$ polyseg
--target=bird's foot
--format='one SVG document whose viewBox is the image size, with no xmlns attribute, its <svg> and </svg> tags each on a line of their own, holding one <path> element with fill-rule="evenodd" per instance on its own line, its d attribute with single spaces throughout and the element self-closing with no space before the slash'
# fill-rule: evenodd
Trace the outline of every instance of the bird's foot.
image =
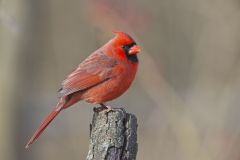
<svg viewBox="0 0 240 160">
<path fill-rule="evenodd" d="M 111 106 L 103 104 L 101 104 L 101 107 L 95 108 L 94 107 L 94 111 L 99 113 L 102 112 L 105 114 L 111 111 L 114 111 L 114 107 L 113 109 Z"/>
<path fill-rule="evenodd" d="M 105 108 L 106 109 L 102 110 L 103 113 L 107 113 L 111 111 L 115 111 L 114 110 L 111 106 L 107 105 L 108 106 L 104 106 Z"/>
</svg>

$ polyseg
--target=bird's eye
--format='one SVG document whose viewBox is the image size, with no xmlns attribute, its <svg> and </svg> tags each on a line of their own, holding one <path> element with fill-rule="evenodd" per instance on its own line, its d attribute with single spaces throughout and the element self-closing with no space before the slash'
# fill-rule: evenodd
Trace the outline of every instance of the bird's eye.
<svg viewBox="0 0 240 160">
<path fill-rule="evenodd" d="M 134 43 L 123 45 L 121 46 L 123 49 L 126 55 L 128 55 L 130 48 L 134 45 L 136 45 L 135 41 Z"/>
<path fill-rule="evenodd" d="M 122 47 L 125 53 L 128 54 L 128 52 L 130 48 L 128 45 L 122 45 Z"/>
<path fill-rule="evenodd" d="M 122 48 L 125 49 L 129 49 L 129 46 L 127 45 L 122 45 Z"/>
</svg>

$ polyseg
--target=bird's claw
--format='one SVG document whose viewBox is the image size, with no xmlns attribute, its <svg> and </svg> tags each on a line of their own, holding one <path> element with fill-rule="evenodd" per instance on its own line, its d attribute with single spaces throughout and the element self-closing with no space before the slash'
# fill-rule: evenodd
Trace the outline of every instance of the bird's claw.
<svg viewBox="0 0 240 160">
<path fill-rule="evenodd" d="M 115 110 L 110 106 L 105 106 L 105 109 L 100 112 L 103 112 L 105 114 L 109 112 Z"/>
<path fill-rule="evenodd" d="M 110 106 L 105 105 L 101 105 L 101 107 L 95 108 L 94 107 L 94 112 L 96 112 L 100 113 L 101 112 L 105 114 L 111 111 L 115 111 L 113 110 L 115 109 Z"/>
</svg>

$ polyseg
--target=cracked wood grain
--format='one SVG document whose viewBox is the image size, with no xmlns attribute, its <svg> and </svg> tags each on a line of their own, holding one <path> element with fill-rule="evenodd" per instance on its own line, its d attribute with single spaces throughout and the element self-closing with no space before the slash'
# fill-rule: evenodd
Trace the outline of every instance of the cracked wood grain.
<svg viewBox="0 0 240 160">
<path fill-rule="evenodd" d="M 99 112 L 95 111 L 94 112 L 92 123 L 90 126 L 90 140 L 89 151 L 86 159 L 89 160 L 135 160 L 137 152 L 138 147 L 137 140 L 137 119 L 135 115 L 128 113 L 123 109 L 119 108 L 104 114 L 104 111 Z"/>
</svg>

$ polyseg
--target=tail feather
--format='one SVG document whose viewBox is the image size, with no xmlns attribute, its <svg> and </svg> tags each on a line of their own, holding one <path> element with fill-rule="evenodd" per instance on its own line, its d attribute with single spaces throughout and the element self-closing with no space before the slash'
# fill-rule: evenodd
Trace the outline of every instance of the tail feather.
<svg viewBox="0 0 240 160">
<path fill-rule="evenodd" d="M 44 121 L 40 126 L 35 132 L 34 134 L 29 141 L 25 147 L 26 149 L 29 148 L 29 147 L 40 135 L 46 128 L 51 122 L 60 112 L 63 108 L 62 106 L 59 106 L 57 107 L 46 117 Z"/>
</svg>

